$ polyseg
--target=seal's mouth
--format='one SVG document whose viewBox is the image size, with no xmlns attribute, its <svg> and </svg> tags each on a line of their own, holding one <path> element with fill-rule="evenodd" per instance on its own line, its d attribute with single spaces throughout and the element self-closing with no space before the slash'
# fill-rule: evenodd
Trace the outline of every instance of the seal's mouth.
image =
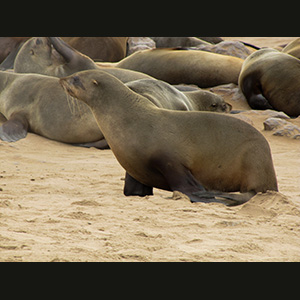
<svg viewBox="0 0 300 300">
<path fill-rule="evenodd" d="M 62 78 L 61 77 L 60 82 L 62 86 L 66 86 L 68 89 L 68 91 L 73 89 L 71 88 L 86 90 L 86 89 L 81 81 L 79 76 L 71 76 L 73 77 L 68 77 Z"/>
<path fill-rule="evenodd" d="M 71 79 L 69 78 L 61 78 L 59 81 L 64 90 L 71 96 L 75 98 L 76 98 L 76 95 L 73 90 L 69 81 Z"/>
</svg>

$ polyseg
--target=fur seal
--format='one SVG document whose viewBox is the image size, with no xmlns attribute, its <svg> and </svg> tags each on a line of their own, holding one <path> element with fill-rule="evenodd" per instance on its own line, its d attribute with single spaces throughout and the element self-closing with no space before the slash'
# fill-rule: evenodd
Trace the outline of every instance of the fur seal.
<svg viewBox="0 0 300 300">
<path fill-rule="evenodd" d="M 24 44 L 15 58 L 14 69 L 15 73 L 34 73 L 58 77 L 64 77 L 83 70 L 94 69 L 98 69 L 99 67 L 92 59 L 76 50 L 61 39 L 57 37 L 37 37 L 29 40 Z M 116 68 L 105 68 L 104 70 L 120 79 L 123 82 L 127 82 L 139 79 L 148 78 L 152 78 L 151 76 L 134 71 Z"/>
<path fill-rule="evenodd" d="M 210 44 L 210 43 L 195 37 L 150 37 L 155 43 L 156 44 L 156 48 L 163 48 L 182 47 L 193 47 L 204 44 Z"/>
<path fill-rule="evenodd" d="M 79 71 L 90 69 L 99 69 L 99 67 L 88 57 L 74 49 L 59 38 L 54 37 L 33 38 L 24 45 L 19 54 L 15 62 L 15 73 L 35 73 L 60 77 L 67 76 Z M 231 106 L 220 97 L 208 92 L 200 90 L 184 95 L 168 84 L 161 81 L 154 83 L 155 79 L 148 75 L 135 71 L 117 68 L 104 68 L 102 70 L 118 78 L 124 83 L 130 83 L 129 87 L 139 93 L 148 94 L 148 98 L 159 107 L 170 109 L 182 109 L 182 101 L 188 106 L 188 110 L 199 110 L 208 111 L 227 112 L 231 110 Z"/>
<path fill-rule="evenodd" d="M 198 89 L 196 91 L 182 92 L 177 89 L 171 85 L 163 81 L 158 80 L 146 79 L 142 79 L 126 83 L 126 84 L 130 89 L 139 94 L 147 98 L 158 107 L 168 109 L 188 111 L 203 111 L 226 112 L 231 112 L 232 106 L 224 101 L 222 97 L 211 92 Z"/>
<path fill-rule="evenodd" d="M 128 37 L 60 37 L 71 46 L 80 52 L 94 60 L 109 62 L 118 62 L 126 56 L 127 46 Z"/>
<path fill-rule="evenodd" d="M 132 91 L 116 78 L 99 70 L 87 70 L 59 80 L 62 86 L 73 96 L 89 105 L 96 119 L 99 126 L 118 161 L 127 172 L 124 190 L 124 195 L 136 195 L 143 196 L 152 194 L 152 187 L 173 191 L 179 191 L 189 196 L 192 202 L 218 202 L 227 203 L 227 199 L 233 200 L 234 204 L 241 204 L 248 200 L 257 193 L 269 190 L 278 190 L 276 177 L 269 145 L 263 135 L 253 127 L 243 121 L 227 115 L 208 112 L 189 112 L 160 109 L 144 97 Z M 241 192 L 241 194 L 230 194 L 230 192 Z"/>
<path fill-rule="evenodd" d="M 241 90 L 245 96 L 251 108 L 256 109 L 272 109 L 282 111 L 292 117 L 296 117 L 300 115 L 300 60 L 292 56 L 274 49 L 269 48 L 265 48 L 255 52 L 248 57 L 245 61 L 242 68 L 239 79 L 239 85 Z"/>
<path fill-rule="evenodd" d="M 98 63 L 98 65 L 103 66 L 107 65 L 136 71 L 148 74 L 153 77 L 167 82 L 171 84 L 195 84 L 202 88 L 205 88 L 228 83 L 238 83 L 239 74 L 243 63 L 243 59 L 235 57 L 197 50 L 189 51 L 190 50 L 167 49 L 163 49 L 154 49 L 138 51 L 127 57 L 117 63 Z"/>
<path fill-rule="evenodd" d="M 0 62 L 3 62 L 11 52 L 18 48 L 20 44 L 21 44 L 30 38 L 31 37 L 0 37 Z"/>
<path fill-rule="evenodd" d="M 88 106 L 81 102 L 75 100 L 74 108 L 71 112 L 68 102 L 68 96 L 62 88 L 58 78 L 43 75 L 33 74 L 18 74 L 0 71 L 0 111 L 5 117 L 8 120 L 0 126 L 0 138 L 4 141 L 13 142 L 26 137 L 28 131 L 38 134 L 47 138 L 61 142 L 73 144 L 81 144 L 97 142 L 102 143 L 102 147 L 107 148 L 107 143 L 103 141 L 104 137 L 97 124 Z"/>
</svg>

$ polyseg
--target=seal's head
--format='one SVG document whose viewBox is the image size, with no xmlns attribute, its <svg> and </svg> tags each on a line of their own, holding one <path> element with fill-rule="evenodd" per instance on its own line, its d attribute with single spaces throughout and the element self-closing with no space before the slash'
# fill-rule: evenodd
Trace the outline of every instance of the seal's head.
<svg viewBox="0 0 300 300">
<path fill-rule="evenodd" d="M 189 97 L 194 103 L 196 107 L 197 110 L 204 111 L 206 111 L 228 113 L 232 110 L 232 107 L 229 103 L 225 102 L 223 98 L 219 95 L 213 93 L 209 91 L 199 90 L 195 90 L 197 91 L 186 92 L 185 95 Z"/>
<path fill-rule="evenodd" d="M 78 99 L 86 103 L 92 98 L 95 98 L 95 96 L 101 96 L 100 94 L 104 91 L 107 86 L 110 86 L 110 82 L 109 79 L 113 78 L 113 80 L 119 81 L 117 78 L 100 70 L 88 70 L 84 71 L 78 72 L 70 76 L 62 78 L 59 81 L 61 85 L 65 90 L 69 94 L 73 97 Z"/>
<path fill-rule="evenodd" d="M 61 39 L 57 37 L 36 37 L 27 41 L 20 50 L 15 60 L 14 68 L 16 73 L 35 73 L 53 76 L 61 77 L 69 75 L 82 70 L 93 69 L 97 68 L 96 64 L 88 57 L 79 52 L 70 46 Z"/>
<path fill-rule="evenodd" d="M 61 56 L 53 47 L 50 42 L 48 38 L 44 37 L 35 37 L 30 39 L 23 45 L 18 54 L 15 60 L 14 68 L 16 73 L 28 73 L 28 67 L 31 73 L 38 73 L 43 74 L 45 69 L 46 68 L 55 64 L 62 64 L 63 60 Z"/>
</svg>

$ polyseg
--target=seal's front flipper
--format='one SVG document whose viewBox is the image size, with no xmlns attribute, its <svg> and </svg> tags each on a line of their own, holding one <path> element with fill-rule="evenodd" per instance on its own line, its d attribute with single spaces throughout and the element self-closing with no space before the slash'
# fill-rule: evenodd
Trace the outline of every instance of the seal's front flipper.
<svg viewBox="0 0 300 300">
<path fill-rule="evenodd" d="M 16 115 L 11 117 L 8 121 L 4 122 L 0 127 L 0 136 L 1 140 L 9 142 L 15 142 L 26 137 L 28 132 L 28 124 L 27 120 L 23 117 Z"/>
<path fill-rule="evenodd" d="M 100 140 L 96 142 L 87 143 L 79 144 L 72 144 L 75 146 L 83 147 L 87 148 L 91 148 L 94 147 L 98 149 L 104 150 L 106 149 L 110 149 L 109 145 L 108 144 L 105 139 L 101 139 L 103 140 Z"/>
<path fill-rule="evenodd" d="M 265 110 L 269 109 L 274 110 L 274 109 L 270 104 L 267 99 L 262 95 L 264 94 L 253 94 L 248 98 L 248 102 L 249 106 L 253 109 L 260 110 Z"/>
<path fill-rule="evenodd" d="M 143 197 L 149 195 L 153 195 L 153 188 L 145 185 L 141 183 L 135 179 L 126 172 L 125 180 L 124 193 L 125 196 L 138 196 Z"/>
</svg>

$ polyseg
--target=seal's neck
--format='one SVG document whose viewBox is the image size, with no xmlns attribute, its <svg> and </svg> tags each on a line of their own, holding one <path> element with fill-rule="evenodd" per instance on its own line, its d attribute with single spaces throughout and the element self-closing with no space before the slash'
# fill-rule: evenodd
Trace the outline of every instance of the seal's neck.
<svg viewBox="0 0 300 300">
<path fill-rule="evenodd" d="M 0 94 L 10 83 L 10 82 L 14 80 L 16 76 L 16 74 L 11 72 L 5 71 L 0 71 Z"/>
<path fill-rule="evenodd" d="M 158 108 L 147 99 L 131 90 L 122 83 L 118 84 L 117 83 L 110 87 L 102 88 L 101 95 L 92 99 L 92 103 L 86 102 L 91 108 L 100 129 L 105 134 L 106 131 L 115 132 L 117 135 L 123 131 L 124 127 L 135 127 L 144 122 L 145 119 L 149 119 L 151 115 L 155 113 Z"/>
</svg>

